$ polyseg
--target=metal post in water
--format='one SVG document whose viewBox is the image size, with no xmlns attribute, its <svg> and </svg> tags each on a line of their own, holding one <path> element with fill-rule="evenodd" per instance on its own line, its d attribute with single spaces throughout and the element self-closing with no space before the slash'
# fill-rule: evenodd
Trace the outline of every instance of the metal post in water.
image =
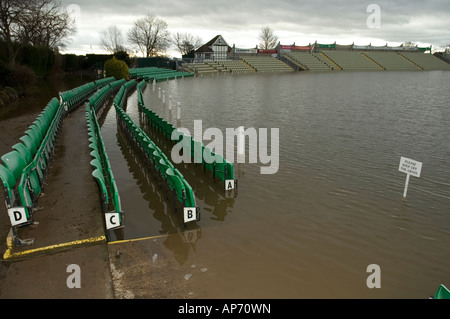
<svg viewBox="0 0 450 319">
<path fill-rule="evenodd" d="M 169 104 L 168 105 L 170 111 L 172 108 L 172 98 L 170 94 L 169 96 Z"/>
<path fill-rule="evenodd" d="M 177 102 L 177 120 L 180 120 L 181 116 L 181 106 L 180 102 Z"/>
<path fill-rule="evenodd" d="M 162 93 L 162 99 L 164 106 L 165 104 L 165 90 L 163 90 Z"/>
<path fill-rule="evenodd" d="M 403 197 L 403 199 L 406 199 L 407 191 L 409 182 L 410 174 L 407 174 L 406 179 L 404 190 Z"/>
<path fill-rule="evenodd" d="M 158 98 L 161 99 L 161 89 L 159 86 L 158 91 Z"/>
</svg>

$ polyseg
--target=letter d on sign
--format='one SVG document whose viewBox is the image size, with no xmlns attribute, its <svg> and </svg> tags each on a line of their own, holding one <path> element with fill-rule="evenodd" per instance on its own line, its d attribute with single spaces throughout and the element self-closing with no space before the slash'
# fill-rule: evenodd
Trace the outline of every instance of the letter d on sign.
<svg viewBox="0 0 450 319">
<path fill-rule="evenodd" d="M 26 212 L 24 207 L 13 207 L 15 208 L 10 208 L 8 209 L 8 213 L 11 223 L 12 226 L 14 226 L 22 224 L 26 222 L 27 222 Z"/>
<path fill-rule="evenodd" d="M 367 280 L 366 281 L 367 287 L 371 289 L 374 288 L 381 288 L 381 271 L 379 265 L 375 264 L 372 264 L 367 266 L 366 272 L 372 272 L 372 274 L 368 276 Z"/>
</svg>

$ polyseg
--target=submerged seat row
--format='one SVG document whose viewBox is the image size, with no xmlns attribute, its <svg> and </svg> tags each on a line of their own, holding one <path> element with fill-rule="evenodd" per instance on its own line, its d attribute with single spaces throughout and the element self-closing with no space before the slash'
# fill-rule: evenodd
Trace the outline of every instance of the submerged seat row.
<svg viewBox="0 0 450 319">
<path fill-rule="evenodd" d="M 123 214 L 121 207 L 120 197 L 118 189 L 104 143 L 102 138 L 101 131 L 97 118 L 95 110 L 89 103 L 86 103 L 86 115 L 88 128 L 88 132 L 92 159 L 90 163 L 93 168 L 92 175 L 98 184 L 100 192 L 102 208 L 105 218 L 106 229 L 111 230 L 123 227 Z"/>
<path fill-rule="evenodd" d="M 146 81 L 154 81 L 156 82 L 176 79 L 181 78 L 194 77 L 195 75 L 189 72 L 184 72 L 168 69 L 153 67 L 147 67 L 145 68 L 131 68 L 129 72 L 131 77 L 139 79 L 143 79 Z"/>
<path fill-rule="evenodd" d="M 231 163 L 221 155 L 216 153 L 205 146 L 202 142 L 194 140 L 191 136 L 185 135 L 182 131 L 177 129 L 174 125 L 164 119 L 145 105 L 142 92 L 145 87 L 145 81 L 141 81 L 137 87 L 139 110 L 143 112 L 147 120 L 147 124 L 149 124 L 158 132 L 174 143 L 183 143 L 182 145 L 188 149 L 193 163 L 198 163 L 202 164 L 204 168 L 212 172 L 213 178 L 217 177 L 223 181 L 225 185 L 225 189 L 228 190 L 235 188 L 234 169 L 233 164 Z M 178 139 L 172 139 L 174 131 L 176 131 L 175 137 Z"/>
<path fill-rule="evenodd" d="M 96 113 L 100 110 L 106 100 L 113 92 L 118 90 L 123 83 L 127 82 L 123 79 L 115 81 L 113 77 L 111 81 L 103 82 L 104 84 L 101 88 L 92 95 L 88 100 L 90 106 L 93 107 Z M 101 80 L 106 80 L 110 78 L 105 78 L 107 79 L 103 79 Z"/>
<path fill-rule="evenodd" d="M 128 115 L 121 106 L 126 98 L 127 91 L 131 86 L 136 84 L 135 80 L 130 80 L 127 85 L 122 86 L 123 90 L 119 90 L 114 103 L 117 115 L 118 124 L 120 128 L 126 132 L 129 138 L 133 140 L 135 144 L 152 164 L 168 188 L 166 195 L 168 200 L 168 189 L 170 189 L 174 195 L 175 205 L 177 201 L 182 204 L 184 219 L 183 217 L 184 224 L 190 222 L 199 220 L 199 210 L 195 203 L 195 197 L 192 188 L 183 176 L 179 170 L 175 168 L 171 162 L 162 151 L 147 135 Z"/>
<path fill-rule="evenodd" d="M 18 246 L 32 244 L 33 240 L 22 240 L 17 237 L 17 228 L 33 224 L 33 212 L 38 198 L 42 193 L 49 165 L 52 159 L 56 141 L 60 131 L 64 117 L 78 106 L 97 90 L 115 81 L 113 77 L 87 83 L 73 89 L 60 93 L 59 98 L 52 98 L 34 122 L 20 139 L 20 142 L 12 146 L 12 151 L 1 156 L 0 171 L 0 179 L 3 186 L 5 197 L 5 202 L 12 229 L 14 244 Z"/>
</svg>

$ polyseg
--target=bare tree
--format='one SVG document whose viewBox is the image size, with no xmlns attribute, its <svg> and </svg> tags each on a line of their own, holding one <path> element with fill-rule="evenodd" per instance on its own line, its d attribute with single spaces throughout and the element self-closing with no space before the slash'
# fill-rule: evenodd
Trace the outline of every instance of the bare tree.
<svg viewBox="0 0 450 319">
<path fill-rule="evenodd" d="M 25 2 L 20 1 L 16 0 L 0 0 L 0 38 L 4 41 L 7 48 L 10 67 L 14 67 L 17 53 L 17 49 L 16 51 L 13 44 L 16 40 L 19 22 L 20 22 L 20 16 L 25 6 Z"/>
<path fill-rule="evenodd" d="M 168 30 L 168 24 L 162 19 L 152 15 L 148 15 L 135 21 L 133 26 L 128 34 L 128 42 L 140 50 L 145 57 L 155 56 L 159 54 L 164 54 L 171 44 L 170 33 Z"/>
<path fill-rule="evenodd" d="M 264 26 L 261 30 L 261 32 L 259 36 L 260 44 L 260 48 L 266 50 L 275 48 L 278 42 L 278 38 L 274 33 L 272 29 L 268 26 Z"/>
<path fill-rule="evenodd" d="M 0 36 L 7 47 L 10 66 L 14 66 L 16 57 L 21 45 L 26 44 L 44 46 L 50 48 L 56 48 L 57 46 L 64 45 L 64 40 L 76 32 L 75 26 L 75 22 L 63 8 L 60 1 L 56 0 L 31 0 L 27 1 L 15 0 L 0 0 Z"/>
<path fill-rule="evenodd" d="M 187 33 L 181 33 L 177 32 L 173 37 L 173 42 L 182 55 L 185 55 L 190 53 L 195 50 L 202 45 L 202 40 L 200 37 Z"/>
<path fill-rule="evenodd" d="M 105 30 L 100 33 L 100 44 L 102 48 L 109 52 L 113 54 L 122 51 L 126 51 L 125 48 L 122 33 L 115 25 L 112 25 Z"/>
<path fill-rule="evenodd" d="M 76 32 L 75 21 L 63 7 L 59 0 L 27 0 L 27 5 L 20 15 L 18 39 L 21 43 L 27 44 L 31 44 L 35 46 L 43 46 L 56 49 L 59 46 L 65 46 L 64 40 L 65 40 Z"/>
</svg>

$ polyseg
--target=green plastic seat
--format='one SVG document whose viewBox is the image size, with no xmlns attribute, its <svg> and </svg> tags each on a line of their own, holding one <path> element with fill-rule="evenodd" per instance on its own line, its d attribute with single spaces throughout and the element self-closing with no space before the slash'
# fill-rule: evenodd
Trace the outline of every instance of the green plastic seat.
<svg viewBox="0 0 450 319">
<path fill-rule="evenodd" d="M 104 198 L 107 205 L 109 202 L 108 195 L 106 185 L 103 174 L 102 173 L 99 169 L 95 169 L 92 173 L 92 175 L 96 180 L 99 186 L 101 193 L 104 194 Z"/>
<path fill-rule="evenodd" d="M 27 164 L 25 160 L 20 154 L 20 153 L 14 150 L 2 156 L 1 158 L 5 165 L 13 174 L 16 181 L 19 180 L 20 177 Z"/>
<path fill-rule="evenodd" d="M 184 185 L 185 191 L 185 197 L 186 195 L 185 202 L 185 207 L 195 207 L 195 197 L 193 193 L 192 187 L 189 184 L 184 178 L 182 181 Z"/>
<path fill-rule="evenodd" d="M 23 184 L 19 185 L 18 190 L 21 203 L 22 206 L 27 207 L 32 207 L 33 205 L 33 198 L 29 188 L 28 189 L 27 185 L 21 185 Z"/>
<path fill-rule="evenodd" d="M 16 180 L 13 173 L 6 167 L 0 164 L 0 178 L 3 184 L 3 186 L 6 190 L 8 195 L 8 198 L 4 199 L 7 201 L 7 206 L 13 206 L 14 204 L 14 200 L 13 196 L 14 194 L 14 190 L 13 192 L 16 182 Z"/>
<path fill-rule="evenodd" d="M 33 156 L 36 154 L 38 147 L 35 143 L 35 142 L 30 136 L 26 135 L 25 135 L 20 138 L 24 145 L 28 147 L 31 152 L 32 157 Z"/>
<path fill-rule="evenodd" d="M 90 163 L 94 168 L 94 169 L 98 169 L 98 170 L 102 171 L 102 165 L 99 159 L 97 158 L 93 158 Z"/>
<path fill-rule="evenodd" d="M 177 199 L 181 202 L 182 202 L 182 198 L 184 187 L 184 185 L 182 181 L 176 173 L 171 168 L 167 168 L 166 174 L 168 181 L 169 185 L 174 192 L 175 192 Z"/>
<path fill-rule="evenodd" d="M 37 171 L 36 169 L 33 169 L 29 174 L 28 178 L 30 187 L 33 191 L 34 196 L 33 200 L 37 200 L 35 199 L 41 194 L 42 190 L 42 189 Z"/>
<path fill-rule="evenodd" d="M 29 148 L 22 143 L 18 143 L 14 145 L 11 147 L 22 155 L 22 156 L 25 160 L 27 164 L 31 162 L 32 158 L 31 152 Z"/>
<path fill-rule="evenodd" d="M 38 139 L 39 145 L 40 145 L 43 139 L 46 134 L 46 133 L 42 126 L 38 124 L 34 123 L 29 128 L 29 130 L 33 131 L 37 137 Z"/>
<path fill-rule="evenodd" d="M 436 292 L 434 296 L 434 299 L 450 299 L 450 290 L 443 285 L 441 284 Z"/>
</svg>

